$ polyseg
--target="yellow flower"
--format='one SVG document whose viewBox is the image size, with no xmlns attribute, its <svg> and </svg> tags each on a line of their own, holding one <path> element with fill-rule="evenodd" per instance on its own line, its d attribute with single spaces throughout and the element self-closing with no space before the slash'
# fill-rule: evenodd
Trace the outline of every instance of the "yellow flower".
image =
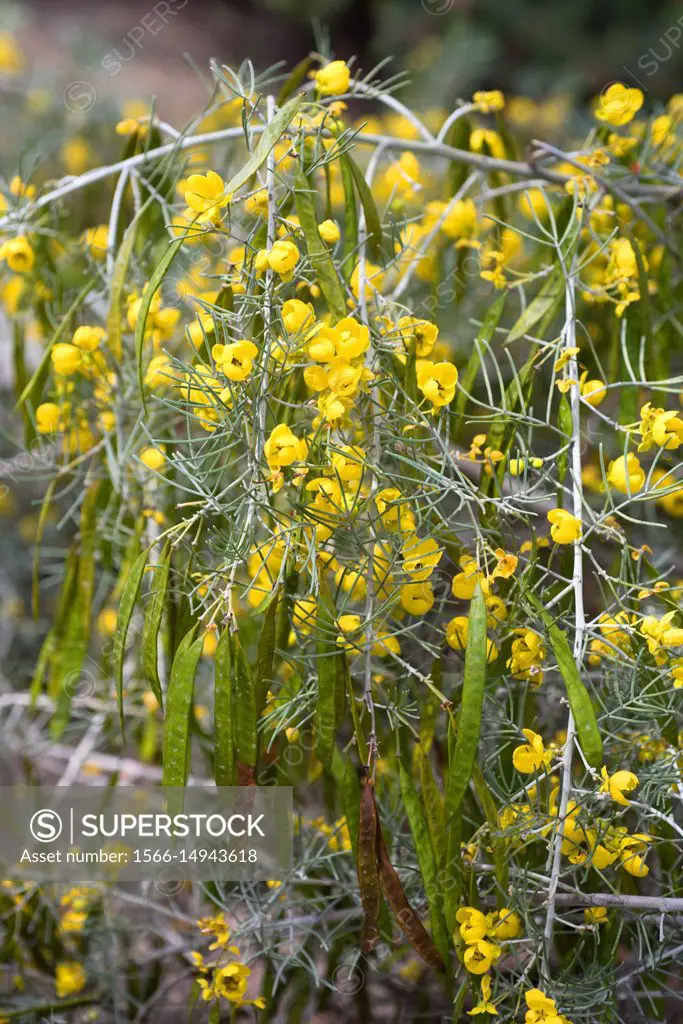
<svg viewBox="0 0 683 1024">
<path fill-rule="evenodd" d="M 501 548 L 495 549 L 495 555 L 498 561 L 496 566 L 491 574 L 491 579 L 499 578 L 508 579 L 515 573 L 518 563 L 518 557 L 512 554 L 507 553 Z"/>
<path fill-rule="evenodd" d="M 395 327 L 400 333 L 400 337 L 403 347 L 407 353 L 414 352 L 420 358 L 428 356 L 433 349 L 438 337 L 439 329 L 437 325 L 425 320 L 418 319 L 410 316 L 400 317 Z"/>
<path fill-rule="evenodd" d="M 88 914 L 85 912 L 73 909 L 64 913 L 59 922 L 59 928 L 62 933 L 77 933 L 82 931 L 87 921 Z"/>
<path fill-rule="evenodd" d="M 57 997 L 61 999 L 81 992 L 87 983 L 87 975 L 85 970 L 81 964 L 75 961 L 64 961 L 57 964 L 55 975 L 55 989 Z"/>
<path fill-rule="evenodd" d="M 228 205 L 233 195 L 225 192 L 225 184 L 221 176 L 213 170 L 209 170 L 206 175 L 194 174 L 188 176 L 184 197 L 187 206 L 202 218 L 215 222 L 220 219 L 220 211 Z"/>
<path fill-rule="evenodd" d="M 72 344 L 83 351 L 90 352 L 95 351 L 106 337 L 106 331 L 100 327 L 80 326 L 74 332 L 72 339 Z"/>
<path fill-rule="evenodd" d="M 125 137 L 135 135 L 139 135 L 142 139 L 147 135 L 148 129 L 148 119 L 128 117 L 122 119 L 116 124 L 115 129 L 116 134 Z"/>
<path fill-rule="evenodd" d="M 287 424 L 278 424 L 271 433 L 265 443 L 264 453 L 271 471 L 279 470 L 283 467 L 289 466 L 296 462 L 305 460 L 307 453 L 307 445 L 305 440 L 298 439 Z"/>
<path fill-rule="evenodd" d="M 292 614 L 292 624 L 303 633 L 310 633 L 316 623 L 317 611 L 317 602 L 313 596 L 298 599 L 295 603 Z"/>
<path fill-rule="evenodd" d="M 599 406 L 607 395 L 607 391 L 604 382 L 599 379 L 587 379 L 587 371 L 581 375 L 580 382 L 580 393 L 587 403 L 594 407 Z"/>
<path fill-rule="evenodd" d="M 482 939 L 468 946 L 463 955 L 463 963 L 467 971 L 473 974 L 484 974 L 490 969 L 492 965 L 500 956 L 502 952 L 500 947 L 484 939 Z"/>
<path fill-rule="evenodd" d="M 400 602 L 403 609 L 413 615 L 422 616 L 428 613 L 434 605 L 434 597 L 430 581 L 423 582 L 421 581 L 407 584 L 401 587 L 400 592 Z"/>
<path fill-rule="evenodd" d="M 333 245 L 340 239 L 340 230 L 337 224 L 332 219 L 327 219 L 320 224 L 318 230 L 321 237 L 327 244 Z"/>
<path fill-rule="evenodd" d="M 521 730 L 529 743 L 515 747 L 512 758 L 514 766 L 520 773 L 529 774 L 549 765 L 552 760 L 552 752 L 545 748 L 542 737 L 530 729 Z"/>
<path fill-rule="evenodd" d="M 407 151 L 402 153 L 398 161 L 394 161 L 386 170 L 383 177 L 383 188 L 389 193 L 402 198 L 409 198 L 419 186 L 421 175 L 421 168 L 418 160 L 412 152 Z"/>
<path fill-rule="evenodd" d="M 511 656 L 508 660 L 507 665 L 514 677 L 520 679 L 530 678 L 538 685 L 542 681 L 543 675 L 540 667 L 545 658 L 545 650 L 540 636 L 532 630 L 520 628 L 515 631 L 521 635 L 512 642 Z"/>
<path fill-rule="evenodd" d="M 647 850 L 650 838 L 647 834 L 636 833 L 631 836 L 627 836 L 621 839 L 619 845 L 619 855 L 621 859 L 621 866 L 634 877 L 641 878 L 646 877 L 650 870 L 642 856 Z"/>
<path fill-rule="evenodd" d="M 60 412 L 59 408 L 56 404 L 48 402 L 49 403 L 42 403 L 36 410 L 36 422 L 37 428 L 40 433 L 54 433 L 59 429 L 60 417 Z"/>
<path fill-rule="evenodd" d="M 554 370 L 556 373 L 560 371 L 579 353 L 580 349 L 577 347 L 566 347 L 557 358 L 554 365 Z"/>
<path fill-rule="evenodd" d="M 483 152 L 487 151 L 493 157 L 497 159 L 505 159 L 505 147 L 501 136 L 495 131 L 487 129 L 476 129 L 471 133 L 470 140 L 470 148 L 475 152 Z"/>
<path fill-rule="evenodd" d="M 440 229 L 447 237 L 454 240 L 471 238 L 475 235 L 478 223 L 477 212 L 477 207 L 472 199 L 460 199 L 453 202 L 447 212 Z"/>
<path fill-rule="evenodd" d="M 337 352 L 337 344 L 338 338 L 335 329 L 325 325 L 310 333 L 307 348 L 310 358 L 321 363 L 328 363 L 335 359 Z"/>
<path fill-rule="evenodd" d="M 51 361 L 55 372 L 61 376 L 70 376 L 77 372 L 81 366 L 83 357 L 81 351 L 75 346 L 68 343 L 60 342 L 53 346 L 51 353 Z"/>
<path fill-rule="evenodd" d="M 165 446 L 160 445 L 157 447 L 148 446 L 141 451 L 139 457 L 141 462 L 149 469 L 155 471 L 159 471 L 166 461 L 165 450 Z"/>
<path fill-rule="evenodd" d="M 554 1000 L 546 996 L 540 989 L 532 989 L 525 993 L 525 998 L 528 1009 L 525 1016 L 525 1024 L 570 1024 L 558 1011 Z"/>
<path fill-rule="evenodd" d="M 315 322 L 315 315 L 313 307 L 310 303 L 305 303 L 297 299 L 289 299 L 283 304 L 282 311 L 282 319 L 286 329 L 289 334 L 296 334 L 305 327 L 311 327 Z"/>
<path fill-rule="evenodd" d="M 359 633 L 361 626 L 361 617 L 356 614 L 347 614 L 340 616 L 337 623 L 340 633 L 336 641 L 338 645 L 344 648 L 344 650 L 350 653 L 361 650 L 363 646 L 363 638 L 358 636 L 354 637 L 351 635 Z"/>
<path fill-rule="evenodd" d="M 622 126 L 629 123 L 642 106 L 644 97 L 640 89 L 627 87 L 620 83 L 614 83 L 603 92 L 600 97 L 594 113 L 597 119 L 616 127 Z"/>
<path fill-rule="evenodd" d="M 70 175 L 79 175 L 87 168 L 90 161 L 90 148 L 86 140 L 87 139 L 77 136 L 63 143 L 60 152 L 60 157 Z"/>
<path fill-rule="evenodd" d="M 330 365 L 327 380 L 327 385 L 334 396 L 341 399 L 349 399 L 354 398 L 363 375 L 363 366 L 353 366 L 342 359 L 335 359 Z"/>
<path fill-rule="evenodd" d="M 12 75 L 20 73 L 25 66 L 25 62 L 23 54 L 15 39 L 8 33 L 0 33 L 0 73 L 7 75 Z"/>
<path fill-rule="evenodd" d="M 455 650 L 465 650 L 467 642 L 469 620 L 467 616 L 456 616 L 446 624 L 446 639 L 449 646 Z"/>
<path fill-rule="evenodd" d="M 469 945 L 486 938 L 488 929 L 488 922 L 486 916 L 479 910 L 469 906 L 459 908 L 456 914 L 456 920 L 459 925 L 459 932 L 462 939 Z"/>
<path fill-rule="evenodd" d="M 415 528 L 415 517 L 406 500 L 398 488 L 385 488 L 377 493 L 375 497 L 375 505 L 385 527 L 392 532 L 412 533 Z"/>
<path fill-rule="evenodd" d="M 618 158 L 626 156 L 634 147 L 638 145 L 638 138 L 631 136 L 620 136 L 616 133 L 610 133 L 608 140 L 608 146 L 612 153 Z"/>
<path fill-rule="evenodd" d="M 376 291 L 381 292 L 384 281 L 384 272 L 381 267 L 365 260 L 365 273 L 364 278 L 365 288 L 371 291 Z M 357 298 L 359 297 L 360 273 L 360 264 L 357 264 L 352 273 L 349 283 L 353 295 Z"/>
<path fill-rule="evenodd" d="M 508 616 L 508 610 L 504 601 L 496 595 L 492 594 L 485 595 L 487 614 L 487 627 L 493 628 L 505 622 Z"/>
<path fill-rule="evenodd" d="M 340 95 L 348 91 L 350 80 L 350 70 L 344 60 L 336 60 L 329 63 L 315 73 L 316 88 L 320 96 L 329 96 Z"/>
<path fill-rule="evenodd" d="M 657 657 L 660 647 L 679 646 L 683 644 L 683 629 L 672 627 L 671 623 L 676 614 L 673 610 L 658 619 L 654 616 L 645 616 L 640 625 L 640 631 L 645 638 L 651 653 Z"/>
<path fill-rule="evenodd" d="M 335 474 L 344 482 L 357 482 L 362 478 L 365 461 L 365 453 L 363 449 L 357 446 L 342 446 L 340 450 L 332 453 L 330 461 Z"/>
<path fill-rule="evenodd" d="M 202 934 L 215 936 L 215 942 L 209 946 L 209 951 L 225 947 L 230 939 L 231 933 L 223 912 L 211 917 L 200 918 L 197 922 L 198 928 Z"/>
<path fill-rule="evenodd" d="M 245 200 L 244 206 L 247 213 L 254 215 L 266 215 L 268 208 L 268 193 L 266 189 L 262 188 L 255 192 Z"/>
<path fill-rule="evenodd" d="M 86 229 L 83 235 L 83 241 L 90 253 L 93 259 L 100 260 L 104 259 L 106 255 L 108 243 L 108 227 L 105 223 L 97 226 Z"/>
<path fill-rule="evenodd" d="M 559 544 L 568 544 L 573 543 L 579 540 L 581 536 L 581 521 L 576 518 L 564 509 L 553 509 L 546 515 L 551 525 L 551 536 L 554 541 Z"/>
<path fill-rule="evenodd" d="M 419 360 L 417 366 L 417 386 L 436 409 L 450 403 L 454 399 L 458 375 L 457 369 L 452 363 L 446 362 L 436 363 L 426 360 Z"/>
<path fill-rule="evenodd" d="M 444 552 L 433 538 L 422 540 L 413 535 L 403 546 L 402 551 L 404 571 L 412 577 L 413 582 L 424 581 L 429 579 L 434 569 L 438 564 Z"/>
<path fill-rule="evenodd" d="M 624 806 L 629 806 L 629 801 L 624 797 L 624 793 L 634 790 L 638 786 L 639 781 L 636 775 L 630 771 L 620 770 L 610 776 L 606 767 L 604 765 L 601 770 L 601 775 L 603 782 L 598 793 L 605 793 L 609 795 L 614 802 Z"/>
<path fill-rule="evenodd" d="M 212 355 L 219 369 L 229 380 L 239 382 L 250 376 L 253 368 L 253 362 L 258 354 L 258 349 L 251 341 L 241 340 L 227 345 L 214 345 L 212 349 Z"/>
<path fill-rule="evenodd" d="M 607 907 L 602 906 L 588 907 L 584 911 L 584 920 L 586 924 L 591 924 L 598 925 L 606 923 L 608 918 L 608 911 Z"/>
<path fill-rule="evenodd" d="M 284 277 L 292 272 L 300 257 L 300 253 L 295 243 L 287 239 L 278 239 L 267 253 L 267 262 L 271 269 Z"/>
<path fill-rule="evenodd" d="M 36 193 L 36 186 L 24 182 L 19 175 L 15 175 L 11 180 L 9 186 L 10 193 L 14 196 L 20 199 L 32 199 Z"/>
<path fill-rule="evenodd" d="M 678 689 L 683 687 L 683 658 L 676 658 L 671 664 L 671 675 L 674 688 Z"/>
<path fill-rule="evenodd" d="M 464 651 L 466 649 L 469 629 L 469 618 L 466 616 L 456 616 L 446 624 L 446 640 L 449 646 L 454 650 Z M 498 655 L 498 649 L 488 637 L 487 640 L 487 661 L 491 662 L 497 659 Z"/>
<path fill-rule="evenodd" d="M 495 913 L 492 917 L 492 922 L 489 935 L 493 929 L 493 937 L 500 941 L 506 941 L 517 937 L 522 934 L 522 922 L 519 916 L 516 912 L 504 907 Z"/>
<path fill-rule="evenodd" d="M 148 364 L 145 373 L 144 382 L 146 386 L 152 388 L 165 386 L 171 383 L 174 376 L 170 357 L 165 353 L 160 353 L 152 358 Z"/>
<path fill-rule="evenodd" d="M 540 189 L 535 188 L 526 190 L 520 197 L 517 204 L 520 211 L 523 215 L 529 219 L 533 219 L 535 214 L 540 220 L 548 216 L 548 203 L 545 193 Z"/>
<path fill-rule="evenodd" d="M 97 629 L 100 634 L 104 636 L 113 635 L 116 629 L 118 616 L 115 608 L 103 608 L 99 614 L 96 621 Z"/>
<path fill-rule="evenodd" d="M 505 98 L 503 93 L 499 90 L 494 90 L 490 91 L 478 91 L 473 94 L 473 102 L 476 104 L 479 111 L 485 114 L 502 111 L 505 106 Z"/>
<path fill-rule="evenodd" d="M 621 456 L 609 464 L 607 476 L 607 480 L 611 487 L 623 494 L 634 494 L 641 490 L 645 482 L 646 475 L 637 457 L 632 453 L 628 453 L 627 457 Z"/>
<path fill-rule="evenodd" d="M 18 236 L 14 238 L 7 240 L 0 245 L 0 261 L 5 260 L 12 271 L 16 273 L 28 273 L 33 269 L 35 261 L 35 256 L 31 245 L 25 236 Z"/>
<path fill-rule="evenodd" d="M 247 988 L 247 980 L 251 974 L 251 969 L 243 963 L 235 962 L 216 969 L 213 976 L 213 983 L 215 994 L 225 998 L 234 1003 L 241 1003 Z"/>
<path fill-rule="evenodd" d="M 345 360 L 356 359 L 366 351 L 369 345 L 369 328 L 352 317 L 346 317 L 338 322 L 331 335 L 334 340 L 336 355 Z"/>
<path fill-rule="evenodd" d="M 659 408 L 653 408 L 650 403 L 646 403 L 641 409 L 641 419 L 639 430 L 643 438 L 638 450 L 647 452 L 654 444 L 666 450 L 676 450 L 683 442 L 683 419 L 674 411 L 669 411 Z"/>
<path fill-rule="evenodd" d="M 460 558 L 459 563 L 462 571 L 454 576 L 452 583 L 452 592 L 454 597 L 463 600 L 471 600 L 478 582 L 482 582 L 483 574 L 478 571 L 477 562 L 469 555 L 465 555 Z"/>
<path fill-rule="evenodd" d="M 491 978 L 486 974 L 482 979 L 481 984 L 481 999 L 473 1009 L 468 1011 L 468 1015 L 472 1016 L 485 1013 L 497 1015 L 497 1011 L 495 1005 L 490 1001 L 491 993 Z"/>
</svg>

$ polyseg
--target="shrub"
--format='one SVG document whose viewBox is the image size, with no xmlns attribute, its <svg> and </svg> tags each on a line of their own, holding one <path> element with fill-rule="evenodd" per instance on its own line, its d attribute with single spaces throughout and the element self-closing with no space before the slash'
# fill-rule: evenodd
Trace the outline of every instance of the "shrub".
<svg viewBox="0 0 683 1024">
<path fill-rule="evenodd" d="M 7 192 L 2 222 L 3 300 L 15 328 L 18 398 L 28 444 L 39 436 L 57 455 L 38 524 L 34 600 L 41 599 L 40 545 L 49 510 L 57 508 L 68 546 L 59 595 L 31 690 L 52 706 L 51 738 L 77 743 L 89 721 L 73 703 L 74 683 L 89 673 L 110 753 L 147 762 L 167 784 L 184 784 L 189 767 L 169 758 L 179 725 L 168 689 L 174 666 L 190 640 L 202 638 L 191 717 L 179 723 L 194 773 L 220 785 L 293 785 L 301 812 L 292 877 L 205 892 L 200 934 L 214 938 L 212 954 L 196 939 L 194 997 L 236 1009 L 254 1002 L 265 1016 L 325 1002 L 331 989 L 363 1002 L 365 975 L 409 986 L 429 971 L 428 1002 L 435 1009 L 535 1022 L 598 1020 L 664 1019 L 666 983 L 681 947 L 679 689 L 683 680 L 675 527 L 683 512 L 677 453 L 681 443 L 678 225 L 681 96 L 655 117 L 643 111 L 641 91 L 613 84 L 567 128 L 567 151 L 520 135 L 499 92 L 478 92 L 435 126 L 402 105 L 394 81 L 358 75 L 343 61 L 307 61 L 288 77 L 215 66 L 215 99 L 200 123 L 178 134 L 149 112 L 118 124 L 126 140 L 123 160 L 38 189 L 15 177 Z M 57 968 L 57 996 L 87 991 L 88 942 Z M 23 340 L 34 331 L 44 344 L 36 369 L 24 368 Z M 104 210 L 98 220 L 79 221 L 81 195 Z M 247 962 L 265 966 L 261 992 L 252 991 Z M 126 746 L 115 736 L 118 703 Z M 241 950 L 228 953 L 233 928 Z"/>
</svg>

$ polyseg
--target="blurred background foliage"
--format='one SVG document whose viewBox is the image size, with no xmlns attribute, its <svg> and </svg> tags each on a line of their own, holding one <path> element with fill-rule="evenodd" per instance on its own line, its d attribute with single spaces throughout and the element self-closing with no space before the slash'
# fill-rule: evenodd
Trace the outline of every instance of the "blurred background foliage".
<svg viewBox="0 0 683 1024">
<path fill-rule="evenodd" d="M 554 93 L 567 93 L 576 101 L 584 100 L 615 79 L 635 76 L 651 98 L 665 98 L 680 87 L 683 36 L 681 4 L 673 0 L 394 0 L 184 0 L 162 5 L 146 0 L 15 0 L 0 3 L 0 29 L 16 30 L 27 51 L 38 55 L 46 74 L 65 70 L 69 54 L 75 66 L 88 65 L 93 71 L 104 44 L 118 45 L 144 17 L 169 8 L 163 30 L 147 31 L 138 48 L 141 59 L 132 61 L 119 75 L 104 82 L 108 89 L 130 93 L 143 71 L 163 101 L 185 108 L 187 80 L 176 77 L 178 67 L 190 68 L 182 54 L 189 53 L 201 68 L 207 55 L 235 63 L 248 51 L 256 64 L 266 65 L 282 59 L 294 64 L 327 34 L 336 57 L 356 56 L 364 69 L 387 57 L 420 75 L 420 91 L 432 103 L 448 106 L 457 96 L 470 95 L 475 88 L 500 88 L 541 100 Z M 646 60 L 651 49 L 656 52 L 657 71 Z"/>
</svg>

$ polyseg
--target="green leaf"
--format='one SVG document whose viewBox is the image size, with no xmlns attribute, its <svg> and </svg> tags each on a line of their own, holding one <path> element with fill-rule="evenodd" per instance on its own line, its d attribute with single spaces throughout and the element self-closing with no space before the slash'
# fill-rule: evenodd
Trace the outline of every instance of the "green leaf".
<svg viewBox="0 0 683 1024">
<path fill-rule="evenodd" d="M 142 656 L 143 674 L 159 704 L 163 709 L 163 695 L 158 670 L 158 638 L 163 615 L 170 572 L 171 556 L 170 544 L 167 542 L 161 554 L 160 564 L 154 569 L 145 614 L 142 633 Z"/>
<path fill-rule="evenodd" d="M 269 600 L 259 638 L 257 658 L 256 679 L 257 715 L 261 713 L 265 705 L 268 690 L 272 681 L 274 656 L 276 643 L 279 602 L 283 598 L 279 587 Z"/>
<path fill-rule="evenodd" d="M 368 243 L 373 259 L 382 260 L 383 234 L 379 215 L 374 198 L 362 171 L 348 153 L 340 157 L 342 163 L 347 162 L 354 179 L 365 215 L 366 228 L 368 233 Z"/>
<path fill-rule="evenodd" d="M 295 177 L 295 193 L 297 212 L 306 243 L 309 259 L 331 313 L 338 320 L 346 316 L 347 310 L 343 288 L 329 250 L 319 233 L 312 186 L 305 174 L 299 170 Z"/>
<path fill-rule="evenodd" d="M 403 802 L 412 835 L 419 866 L 430 910 L 432 931 L 435 943 L 444 961 L 448 958 L 449 944 L 445 921 L 443 915 L 437 859 L 433 847 L 429 827 L 422 804 L 412 779 L 403 764 L 399 761 L 400 785 Z"/>
<path fill-rule="evenodd" d="M 472 127 L 469 118 L 461 116 L 452 123 L 446 138 L 446 144 L 454 149 L 465 150 L 470 150 L 470 138 Z M 459 160 L 452 160 L 450 167 L 450 191 L 449 198 L 457 193 L 464 183 L 468 172 L 468 167 Z"/>
<path fill-rule="evenodd" d="M 481 587 L 477 584 L 470 607 L 461 707 L 458 716 L 454 751 L 449 763 L 446 797 L 446 821 L 454 817 L 459 810 L 470 781 L 479 741 L 486 676 L 487 650 L 486 620 L 487 616 L 485 599 Z"/>
<path fill-rule="evenodd" d="M 122 737 L 124 733 L 123 685 L 123 667 L 126 641 L 128 630 L 138 596 L 149 553 L 148 547 L 140 553 L 128 574 L 120 596 L 116 628 L 113 639 L 113 649 L 112 660 L 117 693 L 117 699 Z"/>
<path fill-rule="evenodd" d="M 518 339 L 531 331 L 536 324 L 552 310 L 556 310 L 564 299 L 565 291 L 565 285 L 562 267 L 556 267 L 541 287 L 538 293 L 521 314 L 508 333 L 506 344 Z"/>
<path fill-rule="evenodd" d="M 236 193 L 262 165 L 281 136 L 295 115 L 304 100 L 304 96 L 296 96 L 287 102 L 276 114 L 266 127 L 251 157 L 226 185 L 225 192 Z"/>
<path fill-rule="evenodd" d="M 336 726 L 336 713 L 339 658 L 343 653 L 336 642 L 337 631 L 331 596 L 327 590 L 321 586 L 317 606 L 316 631 L 316 662 L 317 684 L 316 725 L 316 754 L 323 765 L 329 766 L 333 757 Z"/>
<path fill-rule="evenodd" d="M 144 373 L 143 354 L 145 330 L 153 298 L 160 287 L 178 253 L 191 229 L 186 234 L 171 243 L 159 262 L 143 294 L 136 322 L 135 339 L 136 362 L 138 371 L 138 384 L 143 409 L 146 413 L 146 404 L 144 390 Z"/>
<path fill-rule="evenodd" d="M 499 823 L 496 805 L 483 773 L 476 761 L 473 767 L 472 777 L 477 796 L 485 814 L 488 825 L 494 862 L 494 871 L 498 886 L 497 896 L 500 906 L 504 906 L 508 893 L 508 883 L 507 852 L 506 841 L 498 835 Z"/>
<path fill-rule="evenodd" d="M 97 503 L 100 492 L 101 482 L 97 480 L 88 487 L 82 504 L 80 522 L 80 552 L 78 586 L 78 597 L 81 603 L 83 619 L 83 631 L 86 636 L 89 631 L 92 600 L 94 590 L 96 533 L 97 517 Z"/>
<path fill-rule="evenodd" d="M 561 674 L 565 683 L 567 697 L 576 727 L 578 739 L 587 762 L 594 768 L 599 769 L 603 763 L 602 743 L 594 707 L 587 689 L 583 683 L 565 632 L 557 626 L 551 615 L 536 596 L 528 592 L 527 596 L 539 615 L 544 624 Z"/>
<path fill-rule="evenodd" d="M 36 673 L 32 686 L 32 698 L 34 702 L 42 684 L 42 674 L 49 669 L 48 694 L 54 698 L 58 697 L 60 684 L 59 654 L 69 620 L 71 608 L 77 597 L 78 557 L 75 546 L 71 546 L 63 570 L 64 580 L 54 614 L 53 625 L 41 648 Z"/>
<path fill-rule="evenodd" d="M 568 439 L 572 437 L 573 425 L 571 407 L 566 395 L 562 395 L 558 407 L 558 427 Z M 558 482 L 562 484 L 566 476 L 569 458 L 569 452 L 566 450 L 558 456 L 556 461 Z M 561 490 L 559 494 L 561 497 Z"/>
<path fill-rule="evenodd" d="M 342 267 L 344 275 L 347 281 L 351 276 L 357 256 L 359 235 L 358 228 L 358 213 L 355 194 L 353 174 L 348 160 L 341 158 L 340 163 L 341 173 L 344 192 L 344 234 L 342 254 Z"/>
<path fill-rule="evenodd" d="M 299 88 L 306 81 L 308 71 L 313 61 L 312 56 L 307 56 L 298 63 L 295 66 L 281 88 L 276 99 L 277 106 L 282 106 Z"/>
<path fill-rule="evenodd" d="M 69 720 L 72 698 L 78 691 L 83 664 L 88 646 L 88 635 L 83 626 L 83 602 L 81 596 L 77 591 L 76 597 L 69 609 L 68 618 L 64 635 L 57 652 L 57 667 L 54 679 L 60 684 L 56 697 L 56 707 L 50 723 L 50 736 L 55 741 L 60 738 Z"/>
<path fill-rule="evenodd" d="M 86 284 L 64 315 L 54 334 L 44 349 L 38 366 L 19 397 L 15 406 L 14 412 L 31 396 L 36 387 L 42 388 L 42 383 L 46 377 L 52 349 L 54 345 L 60 342 L 71 325 L 73 317 L 97 282 L 97 278 L 93 277 Z"/>
<path fill-rule="evenodd" d="M 417 746 L 421 793 L 421 797 L 429 827 L 431 841 L 437 864 L 440 868 L 446 860 L 447 839 L 444 818 L 443 800 L 435 779 L 430 762 L 422 747 Z"/>
<path fill-rule="evenodd" d="M 215 655 L 214 722 L 214 758 L 215 780 L 218 786 L 234 786 L 235 762 L 233 707 L 233 644 L 230 632 L 227 627 L 223 632 L 218 643 Z"/>
<path fill-rule="evenodd" d="M 39 618 L 40 606 L 39 573 L 40 563 L 40 551 L 47 517 L 57 483 L 57 477 L 53 477 L 47 486 L 40 511 L 36 531 L 33 553 L 32 582 L 32 611 L 35 619 Z"/>
<path fill-rule="evenodd" d="M 198 662 L 202 652 L 203 636 L 195 640 L 196 624 L 186 634 L 181 641 L 176 652 L 171 669 L 167 693 L 164 723 L 162 762 L 162 786 L 182 786 L 186 785 L 189 760 L 189 730 L 194 688 L 194 681 Z"/>
<path fill-rule="evenodd" d="M 353 854 L 356 861 L 358 857 L 358 844 L 360 817 L 360 784 L 357 773 L 351 760 L 336 747 L 335 748 L 331 764 L 331 769 L 341 793 L 342 805 L 350 838 Z"/>
<path fill-rule="evenodd" d="M 255 768 L 257 761 L 257 721 L 255 691 L 253 680 L 238 634 L 233 634 L 234 654 L 233 675 L 235 686 L 235 743 L 238 760 L 250 768 Z"/>
<path fill-rule="evenodd" d="M 120 360 L 122 352 L 122 336 L 123 296 L 126 285 L 131 257 L 133 252 L 138 228 L 142 214 L 149 204 L 149 199 L 134 218 L 127 228 L 120 245 L 114 264 L 111 283 L 110 302 L 106 320 L 108 340 L 108 346 L 115 358 Z"/>
</svg>

